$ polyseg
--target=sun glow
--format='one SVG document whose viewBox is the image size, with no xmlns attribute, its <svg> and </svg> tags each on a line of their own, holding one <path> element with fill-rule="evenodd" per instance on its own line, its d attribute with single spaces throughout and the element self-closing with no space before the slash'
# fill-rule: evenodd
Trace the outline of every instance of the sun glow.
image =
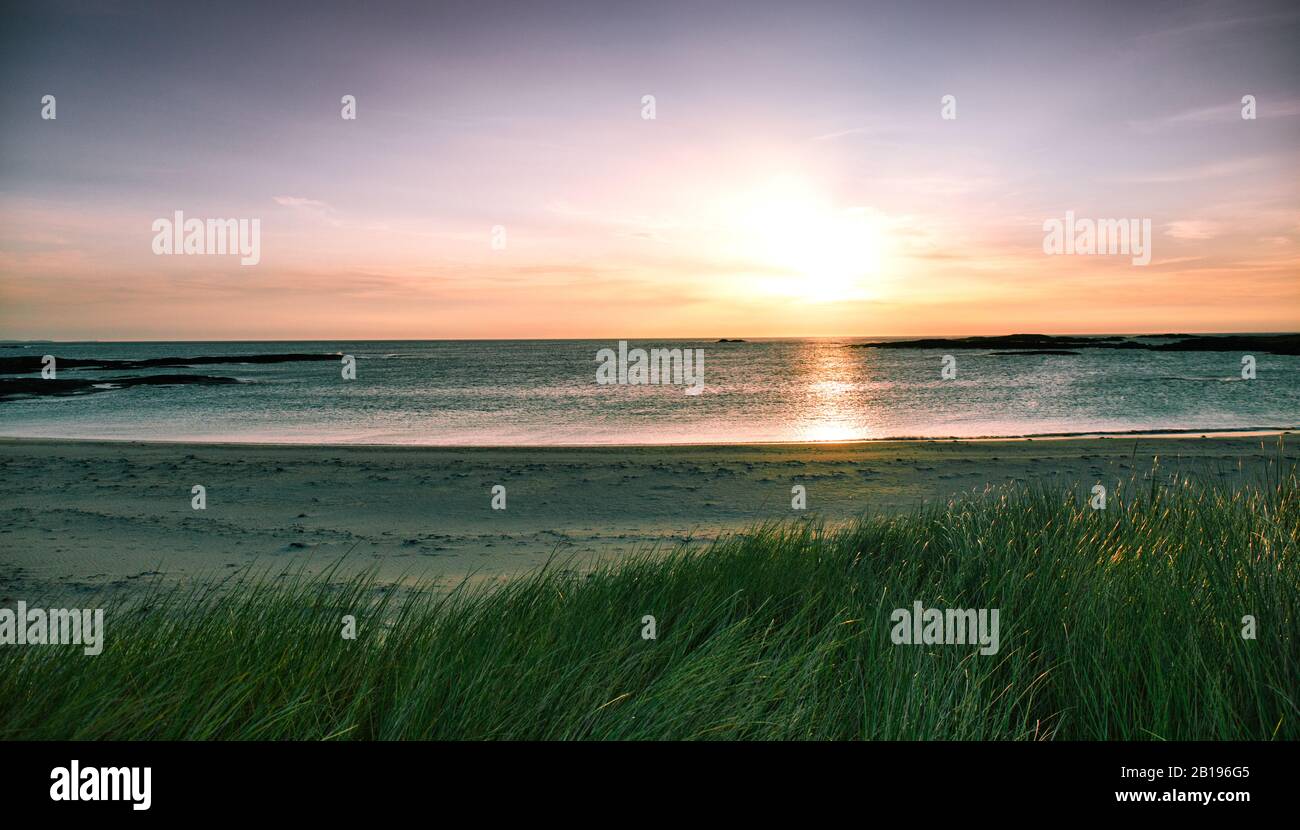
<svg viewBox="0 0 1300 830">
<path fill-rule="evenodd" d="M 784 181 L 769 185 L 748 196 L 747 203 L 740 211 L 739 231 L 747 254 L 780 275 L 764 279 L 764 289 L 771 294 L 817 303 L 869 298 L 873 295 L 872 286 L 880 271 L 884 240 L 879 219 L 871 210 L 862 207 L 837 208 L 806 185 Z"/>
</svg>

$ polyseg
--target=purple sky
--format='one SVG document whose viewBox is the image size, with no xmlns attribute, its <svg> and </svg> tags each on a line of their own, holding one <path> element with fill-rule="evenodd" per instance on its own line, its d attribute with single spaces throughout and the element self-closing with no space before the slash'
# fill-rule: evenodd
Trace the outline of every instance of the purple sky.
<svg viewBox="0 0 1300 830">
<path fill-rule="evenodd" d="M 1140 331 L 1295 330 L 1300 322 L 1300 9 L 1295 3 L 770 3 L 309 3 L 298 5 L 225 3 L 198 11 L 169 4 L 6 3 L 0 34 L 0 337 L 75 339 L 740 336 Z M 196 218 L 260 218 L 261 260 L 251 268 L 223 256 L 154 256 L 150 223 L 179 209 Z M 1134 267 L 1129 257 L 1045 256 L 1043 222 L 1071 211 L 1081 217 L 1151 220 L 1151 265 Z M 357 120 L 340 118 L 342 95 L 357 96 Z M 40 118 L 44 94 L 57 96 L 57 119 Z M 942 96 L 955 95 L 957 119 L 941 118 Z M 1258 118 L 1240 117 L 1245 94 L 1256 96 Z M 642 96 L 655 96 L 655 119 L 642 118 Z M 492 247 L 494 226 L 505 228 L 505 248 Z"/>
</svg>

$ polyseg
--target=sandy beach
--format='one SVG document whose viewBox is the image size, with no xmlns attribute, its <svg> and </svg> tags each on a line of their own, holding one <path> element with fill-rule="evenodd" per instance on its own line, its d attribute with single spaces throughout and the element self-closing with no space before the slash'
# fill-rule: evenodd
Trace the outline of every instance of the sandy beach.
<svg viewBox="0 0 1300 830">
<path fill-rule="evenodd" d="M 0 440 L 0 601 L 43 592 L 129 591 L 154 580 L 216 579 L 250 563 L 278 571 L 291 564 L 321 570 L 350 551 L 348 567 L 376 567 L 382 580 L 432 579 L 449 586 L 463 579 L 501 580 L 540 566 L 555 554 L 574 567 L 640 549 L 710 538 L 772 519 L 837 520 L 865 513 L 902 510 L 1012 482 L 1086 491 L 1097 482 L 1109 487 L 1148 473 L 1158 457 L 1160 479 L 1179 472 L 1233 484 L 1300 459 L 1296 443 L 1258 436 L 717 446 L 461 449 L 402 447 L 290 446 Z M 791 487 L 806 486 L 808 510 L 791 509 Z M 192 509 L 191 487 L 206 487 L 206 510 Z M 506 510 L 493 510 L 491 489 L 506 487 Z"/>
</svg>

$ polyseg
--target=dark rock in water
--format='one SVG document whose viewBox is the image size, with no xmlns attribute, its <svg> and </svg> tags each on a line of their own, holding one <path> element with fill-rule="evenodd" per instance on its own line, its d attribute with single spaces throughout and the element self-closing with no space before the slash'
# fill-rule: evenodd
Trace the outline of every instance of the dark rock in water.
<svg viewBox="0 0 1300 830">
<path fill-rule="evenodd" d="M 1011 351 L 993 352 L 990 356 L 1010 356 L 1033 355 L 1079 355 L 1081 352 L 1065 350 L 1024 350 L 1022 351 Z"/>
<path fill-rule="evenodd" d="M 1300 355 L 1300 334 L 1284 334 L 1282 335 L 1210 335 L 1189 337 L 1169 343 L 1151 345 L 1146 348 L 1158 351 L 1211 351 L 1248 352 L 1255 351 L 1286 355 Z"/>
<path fill-rule="evenodd" d="M 853 344 L 858 348 L 911 349 L 989 349 L 993 348 L 1031 350 L 1045 350 L 1067 348 L 1097 347 L 1112 348 L 1147 348 L 1143 345 L 1118 336 L 1094 337 L 1059 336 L 1036 334 L 1015 334 L 1000 336 L 980 336 L 960 338 L 931 338 L 915 340 Z"/>
<path fill-rule="evenodd" d="M 0 402 L 22 397 L 66 396 L 109 391 L 134 386 L 156 386 L 237 384 L 242 382 L 234 378 L 204 375 L 191 375 L 170 374 L 140 377 L 19 379 L 0 378 Z"/>
<path fill-rule="evenodd" d="M 1173 342 L 1155 343 L 1143 339 L 1118 336 L 1093 337 L 1059 336 L 1036 334 L 1016 334 L 1001 336 L 984 336 L 960 338 L 933 338 L 914 340 L 851 344 L 850 348 L 918 349 L 954 350 L 965 349 L 1006 349 L 1048 351 L 1089 348 L 1165 351 L 1192 351 L 1261 352 L 1288 355 L 1300 355 L 1300 334 L 1260 335 L 1160 335 L 1161 339 L 1172 338 Z"/>
<path fill-rule="evenodd" d="M 309 354 L 293 353 L 246 355 L 217 355 L 186 357 L 165 357 L 136 360 L 112 359 L 58 358 L 56 345 L 51 344 L 47 353 L 55 355 L 58 369 L 132 369 L 174 367 L 187 367 L 203 365 L 226 364 L 232 365 L 316 361 L 340 361 L 340 354 Z M 20 373 L 41 371 L 43 355 L 32 354 L 19 357 L 0 357 L 0 373 Z"/>
<path fill-rule="evenodd" d="M 716 341 L 718 343 L 742 343 L 747 342 L 743 339 L 731 339 L 723 338 Z"/>
</svg>

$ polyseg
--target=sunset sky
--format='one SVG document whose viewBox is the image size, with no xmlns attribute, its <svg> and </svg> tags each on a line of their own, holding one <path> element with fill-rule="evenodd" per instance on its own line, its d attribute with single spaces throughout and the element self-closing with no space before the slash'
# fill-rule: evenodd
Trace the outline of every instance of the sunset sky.
<svg viewBox="0 0 1300 830">
<path fill-rule="evenodd" d="M 1300 330 L 1300 6 L 1294 3 L 1032 3 L 655 3 L 308 3 L 291 10 L 225 2 L 198 12 L 164 4 L 45 2 L 4 6 L 0 39 L 0 339 L 634 338 Z M 152 222 L 179 209 L 192 217 L 261 219 L 261 263 L 244 268 L 234 256 L 154 256 Z M 1151 219 L 1152 264 L 1134 267 L 1128 257 L 1045 256 L 1043 222 L 1072 211 L 1080 217 Z M 339 117 L 344 94 L 357 96 L 357 120 Z M 44 94 L 57 96 L 57 120 L 40 118 Z M 942 96 L 956 96 L 957 119 L 940 118 Z M 1255 95 L 1258 119 L 1243 120 L 1241 97 Z M 642 96 L 655 95 L 656 119 L 642 119 Z M 491 246 L 494 225 L 507 229 L 504 251 Z"/>
</svg>

